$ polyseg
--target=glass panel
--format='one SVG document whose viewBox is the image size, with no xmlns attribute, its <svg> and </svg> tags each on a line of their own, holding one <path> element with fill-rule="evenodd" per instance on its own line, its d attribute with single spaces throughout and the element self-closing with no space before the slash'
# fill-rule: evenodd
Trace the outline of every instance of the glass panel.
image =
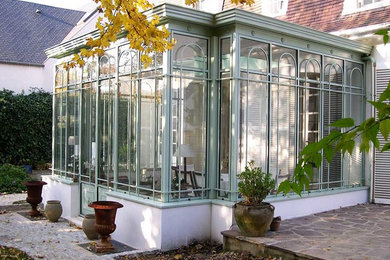
<svg viewBox="0 0 390 260">
<path fill-rule="evenodd" d="M 268 138 L 267 135 L 268 113 L 268 88 L 266 83 L 258 83 L 250 81 L 241 81 L 241 113 L 240 119 L 241 121 L 240 146 L 240 160 L 241 170 L 242 172 L 249 161 L 254 160 L 257 167 L 261 167 L 263 170 L 267 169 L 267 142 Z"/>
<path fill-rule="evenodd" d="M 231 39 L 229 38 L 224 38 L 226 39 L 222 39 L 220 44 L 221 46 L 221 62 L 220 66 L 221 70 L 230 70 L 231 44 Z"/>
<path fill-rule="evenodd" d="M 205 39 L 196 38 L 196 37 L 174 34 L 174 38 L 176 39 L 177 43 L 173 49 L 173 65 L 176 67 L 183 67 L 203 70 L 207 70 L 207 47 L 208 41 Z"/>
<path fill-rule="evenodd" d="M 296 149 L 295 148 L 295 133 L 296 117 L 295 113 L 296 99 L 296 90 L 294 87 L 282 85 L 277 85 L 273 84 L 271 87 L 271 104 L 270 119 L 271 123 L 270 128 L 270 172 L 276 179 L 277 177 L 278 184 L 282 181 L 292 176 L 295 166 Z"/>
<path fill-rule="evenodd" d="M 343 61 L 338 59 L 327 57 L 325 57 L 324 78 L 325 82 L 327 82 L 335 84 L 342 84 L 343 82 Z"/>
<path fill-rule="evenodd" d="M 88 83 L 83 85 L 82 94 L 82 120 L 81 122 L 82 138 L 81 140 L 83 149 L 81 155 L 82 168 L 81 173 L 81 181 L 90 182 L 95 182 L 96 153 L 96 92 L 96 83 Z"/>
<path fill-rule="evenodd" d="M 173 133 L 173 145 L 172 149 L 173 155 L 172 161 L 173 165 L 172 189 L 189 190 L 189 191 L 181 194 L 181 197 L 192 196 L 200 196 L 200 192 L 192 192 L 191 189 L 197 189 L 205 186 L 206 179 L 204 175 L 205 169 L 205 159 L 206 153 L 205 149 L 206 121 L 206 82 L 197 80 L 183 79 L 175 78 L 172 91 L 172 119 L 177 121 L 177 129 L 172 129 Z M 181 181 L 179 185 L 179 177 Z"/>
<path fill-rule="evenodd" d="M 125 74 L 130 73 L 130 74 L 134 73 L 138 71 L 138 64 L 139 66 L 138 58 L 138 54 L 136 51 L 132 50 L 125 49 L 125 50 L 121 52 L 119 60 L 119 73 L 121 74 Z"/>
<path fill-rule="evenodd" d="M 354 63 L 350 62 L 346 62 L 346 76 L 347 74 L 346 81 L 346 85 L 352 86 L 360 88 L 363 88 L 363 65 L 361 64 Z"/>
<path fill-rule="evenodd" d="M 67 132 L 67 171 L 70 175 L 67 177 L 74 177 L 76 173 L 78 176 L 79 168 L 79 154 L 80 156 L 79 147 L 80 149 L 79 140 L 79 91 L 68 91 L 68 100 L 67 104 L 68 114 L 68 120 L 69 120 Z"/>
<path fill-rule="evenodd" d="M 230 149 L 229 142 L 230 144 L 231 121 L 230 111 L 231 107 L 231 102 L 230 81 L 229 79 L 221 81 L 220 98 L 220 148 L 219 152 L 220 168 L 219 184 L 218 188 L 229 191 L 230 189 L 229 164 L 229 153 Z M 219 196 L 227 197 L 229 193 L 225 192 L 219 192 Z"/>
<path fill-rule="evenodd" d="M 119 99 L 118 130 L 118 185 L 118 189 L 126 191 L 135 191 L 130 189 L 130 184 L 135 186 L 136 182 L 135 174 L 136 172 L 136 135 L 137 129 L 136 125 L 137 113 L 137 81 L 132 79 L 129 76 L 125 77 L 120 77 Z"/>
<path fill-rule="evenodd" d="M 268 67 L 268 59 L 269 45 L 265 43 L 260 42 L 243 38 L 241 38 L 240 43 L 240 68 L 243 70 L 248 70 L 260 73 L 267 73 Z"/>
<path fill-rule="evenodd" d="M 114 51 L 110 50 L 112 51 L 108 51 L 107 54 L 106 54 L 101 57 L 100 56 L 99 67 L 99 75 L 100 77 L 113 76 L 115 75 L 116 67 L 115 59 L 113 55 L 111 53 Z"/>
<path fill-rule="evenodd" d="M 62 104 L 62 94 L 57 92 L 54 96 L 55 107 L 54 108 L 54 131 L 54 163 L 53 168 L 57 170 L 61 170 L 61 153 L 62 155 L 61 146 L 62 138 L 61 136 L 63 127 L 62 116 L 62 110 L 61 112 Z"/>
<path fill-rule="evenodd" d="M 156 119 L 155 108 L 155 84 L 154 79 L 143 79 L 141 85 L 140 124 L 140 162 L 139 183 L 140 187 L 145 187 L 149 189 L 153 189 L 154 179 L 154 170 L 156 140 L 155 136 L 156 124 L 155 117 Z M 161 167 L 158 171 L 161 172 Z"/>
<path fill-rule="evenodd" d="M 305 81 L 320 81 L 321 79 L 320 74 L 321 76 L 321 55 L 314 54 L 302 51 L 300 51 L 300 66 L 299 77 Z M 318 85 L 314 85 L 313 87 L 318 87 Z M 308 87 L 311 84 L 307 84 Z"/>
<path fill-rule="evenodd" d="M 272 47 L 272 72 L 275 76 L 272 81 L 288 84 L 295 84 L 296 70 L 296 50 L 291 49 L 274 45 Z"/>
<path fill-rule="evenodd" d="M 100 138 L 99 149 L 99 179 L 98 184 L 108 185 L 107 181 L 113 181 L 113 166 L 112 162 L 113 150 L 113 139 L 114 112 L 114 100 L 113 100 L 115 92 L 114 85 L 111 80 L 105 80 L 101 81 L 99 91 L 100 91 L 99 110 L 99 134 Z"/>
<path fill-rule="evenodd" d="M 343 100 L 342 99 L 343 94 L 331 91 L 324 91 L 324 102 L 323 129 L 324 127 L 323 134 L 324 137 L 328 136 L 333 127 L 329 127 L 329 123 L 330 124 L 336 121 L 342 117 Z M 336 153 L 331 164 L 328 164 L 324 159 L 323 168 L 323 180 L 321 180 L 325 183 L 322 188 L 340 187 L 342 181 L 341 160 L 341 153 Z"/>
</svg>

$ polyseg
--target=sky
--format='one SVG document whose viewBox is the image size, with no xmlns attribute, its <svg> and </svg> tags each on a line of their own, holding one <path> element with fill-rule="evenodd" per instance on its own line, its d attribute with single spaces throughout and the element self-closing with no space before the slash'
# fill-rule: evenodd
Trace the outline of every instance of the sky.
<svg viewBox="0 0 390 260">
<path fill-rule="evenodd" d="M 82 10 L 82 7 L 86 5 L 86 4 L 93 3 L 93 0 L 22 0 L 24 1 L 37 3 L 46 5 L 53 6 L 70 9 L 78 10 Z"/>
</svg>

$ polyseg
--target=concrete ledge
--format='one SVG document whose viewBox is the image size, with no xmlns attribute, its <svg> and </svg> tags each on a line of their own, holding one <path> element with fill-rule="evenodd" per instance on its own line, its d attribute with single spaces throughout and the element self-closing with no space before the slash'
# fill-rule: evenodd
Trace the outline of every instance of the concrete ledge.
<svg viewBox="0 0 390 260">
<path fill-rule="evenodd" d="M 276 258 L 286 260 L 321 260 L 323 259 L 295 252 L 282 248 L 264 243 L 255 243 L 246 237 L 241 235 L 238 231 L 231 230 L 220 232 L 223 236 L 223 250 L 241 252 L 245 251 L 250 253 L 255 256 Z"/>
</svg>

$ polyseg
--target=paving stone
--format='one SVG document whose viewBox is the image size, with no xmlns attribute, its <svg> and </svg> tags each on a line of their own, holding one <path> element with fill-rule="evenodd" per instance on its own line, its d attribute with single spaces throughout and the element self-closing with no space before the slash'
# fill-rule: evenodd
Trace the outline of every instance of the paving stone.
<svg viewBox="0 0 390 260">
<path fill-rule="evenodd" d="M 252 243 L 275 246 L 283 250 L 294 251 L 294 252 L 316 258 L 333 260 L 344 259 L 358 260 L 359 259 L 369 260 L 390 259 L 390 205 L 366 204 L 361 204 L 356 206 L 343 208 L 316 214 L 310 216 L 282 221 L 280 232 L 268 232 L 266 236 L 262 238 L 251 239 Z"/>
</svg>

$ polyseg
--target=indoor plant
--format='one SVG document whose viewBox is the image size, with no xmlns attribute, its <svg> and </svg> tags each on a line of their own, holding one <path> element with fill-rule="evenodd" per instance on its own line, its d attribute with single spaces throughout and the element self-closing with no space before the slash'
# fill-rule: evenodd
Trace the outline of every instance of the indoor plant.
<svg viewBox="0 0 390 260">
<path fill-rule="evenodd" d="M 249 236 L 260 236 L 264 234 L 268 231 L 274 215 L 274 208 L 271 204 L 263 202 L 266 197 L 275 187 L 275 181 L 270 173 L 265 173 L 259 167 L 255 167 L 255 161 L 250 161 L 243 172 L 237 175 L 240 181 L 238 184 L 238 190 L 244 198 L 244 200 L 235 204 L 234 207 L 234 215 L 238 226 L 242 235 Z"/>
</svg>

